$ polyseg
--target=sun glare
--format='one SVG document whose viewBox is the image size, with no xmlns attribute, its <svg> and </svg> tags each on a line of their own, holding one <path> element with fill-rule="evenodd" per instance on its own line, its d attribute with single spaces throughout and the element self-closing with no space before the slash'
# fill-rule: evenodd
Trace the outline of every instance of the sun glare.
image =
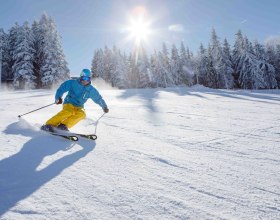
<svg viewBox="0 0 280 220">
<path fill-rule="evenodd" d="M 127 40 L 133 40 L 135 45 L 138 46 L 142 43 L 145 42 L 147 42 L 150 34 L 151 34 L 151 30 L 150 27 L 151 21 L 148 20 L 147 10 L 143 7 L 141 6 L 137 6 L 139 7 L 135 7 L 130 13 L 129 18 L 129 22 L 125 29 L 128 34 Z"/>
<path fill-rule="evenodd" d="M 144 21 L 142 17 L 139 17 L 133 20 L 132 18 L 130 26 L 128 27 L 128 31 L 130 35 L 130 38 L 134 39 L 136 44 L 138 45 L 139 44 L 143 41 L 147 41 L 148 37 L 150 33 L 151 32 L 149 28 L 149 24 L 148 23 Z"/>
<path fill-rule="evenodd" d="M 121 30 L 126 36 L 123 40 L 123 42 L 127 47 L 127 43 L 131 42 L 133 43 L 132 52 L 132 53 L 135 57 L 135 63 L 137 63 L 139 57 L 148 45 L 151 41 L 151 37 L 155 34 L 155 31 L 150 27 L 153 22 L 152 18 L 148 15 L 148 12 L 146 8 L 142 6 L 136 6 L 138 7 L 134 7 L 131 11 L 130 9 L 127 15 L 128 21 L 128 23 L 124 26 L 123 26 Z"/>
</svg>

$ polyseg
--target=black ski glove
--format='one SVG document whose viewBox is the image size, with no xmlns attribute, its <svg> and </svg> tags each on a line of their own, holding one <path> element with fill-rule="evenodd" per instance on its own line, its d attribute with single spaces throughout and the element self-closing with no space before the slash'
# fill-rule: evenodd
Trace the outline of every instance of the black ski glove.
<svg viewBox="0 0 280 220">
<path fill-rule="evenodd" d="M 103 107 L 103 112 L 106 113 L 110 112 L 109 111 L 109 110 L 106 106 L 104 109 Z"/>
<path fill-rule="evenodd" d="M 62 104 L 63 101 L 61 97 L 59 99 L 54 102 L 57 104 Z"/>
</svg>

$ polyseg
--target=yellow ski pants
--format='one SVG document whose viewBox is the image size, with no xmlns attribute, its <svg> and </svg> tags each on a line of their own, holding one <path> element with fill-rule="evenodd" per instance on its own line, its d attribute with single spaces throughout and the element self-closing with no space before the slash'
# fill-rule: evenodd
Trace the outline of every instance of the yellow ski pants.
<svg viewBox="0 0 280 220">
<path fill-rule="evenodd" d="M 66 125 L 68 129 L 69 128 L 73 127 L 76 124 L 81 120 L 85 118 L 86 116 L 84 109 L 81 107 L 76 107 L 71 104 L 64 104 L 63 107 L 63 109 L 58 113 L 47 121 L 46 124 L 49 124 L 55 126 L 55 127 L 59 125 L 60 123 Z"/>
</svg>

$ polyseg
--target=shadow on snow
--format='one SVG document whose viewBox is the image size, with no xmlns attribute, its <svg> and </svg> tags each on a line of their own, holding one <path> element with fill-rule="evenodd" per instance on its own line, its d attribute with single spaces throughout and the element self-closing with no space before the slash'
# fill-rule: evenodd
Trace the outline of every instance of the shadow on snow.
<svg viewBox="0 0 280 220">
<path fill-rule="evenodd" d="M 50 136 L 30 128 L 31 126 L 25 121 L 22 118 L 20 121 L 9 125 L 4 132 L 7 134 L 18 134 L 32 137 L 32 139 L 25 143 L 19 152 L 11 156 L 0 161 L 0 217 L 22 200 L 29 196 L 49 181 L 56 177 L 64 170 L 72 165 L 80 159 L 84 157 L 95 148 L 95 142 L 84 140 L 78 142 L 82 149 L 74 152 L 56 160 L 46 167 L 40 170 L 36 170 L 45 157 L 56 154 L 57 152 L 65 150 L 73 146 L 73 142 L 61 139 L 57 137 L 50 138 Z"/>
<path fill-rule="evenodd" d="M 203 98 L 208 99 L 204 95 L 199 93 L 195 93 L 192 91 L 185 88 L 177 87 L 179 88 L 166 88 L 162 89 L 158 88 L 154 89 L 130 89 L 124 90 L 124 92 L 119 97 L 119 98 L 124 99 L 128 99 L 132 97 L 138 97 L 144 101 L 145 105 L 146 108 L 151 112 L 157 112 L 157 108 L 155 104 L 156 99 L 158 99 L 161 92 L 165 92 L 174 93 L 180 96 L 186 96 L 190 95 L 191 96 L 195 96 L 199 98 Z"/>
<path fill-rule="evenodd" d="M 189 87 L 188 88 L 184 87 L 166 88 L 162 89 L 158 88 L 154 89 L 129 89 L 125 90 L 118 98 L 127 99 L 133 97 L 138 97 L 142 99 L 145 103 L 145 107 L 152 112 L 158 112 L 156 107 L 155 102 L 159 97 L 160 93 L 165 92 L 173 93 L 182 96 L 188 96 L 201 98 L 206 99 L 211 98 L 205 95 L 213 95 L 242 100 L 249 101 L 265 103 L 279 105 L 280 103 L 280 95 L 279 97 L 280 91 L 278 90 L 233 90 L 213 89 L 197 85 L 199 86 Z"/>
</svg>

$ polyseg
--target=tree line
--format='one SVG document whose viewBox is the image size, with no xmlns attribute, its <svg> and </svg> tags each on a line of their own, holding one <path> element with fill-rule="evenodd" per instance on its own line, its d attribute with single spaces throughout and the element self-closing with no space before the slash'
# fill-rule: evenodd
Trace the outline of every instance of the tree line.
<svg viewBox="0 0 280 220">
<path fill-rule="evenodd" d="M 50 88 L 54 84 L 59 83 L 64 80 L 70 78 L 70 74 L 60 41 L 60 37 L 56 28 L 55 22 L 47 14 L 43 14 L 39 21 L 34 21 L 31 28 L 28 22 L 24 22 L 24 24 L 20 26 L 17 22 L 6 34 L 3 29 L 0 29 L 0 64 L 1 78 L 2 82 L 8 81 L 12 81 L 13 87 L 16 89 Z"/>
<path fill-rule="evenodd" d="M 251 43 L 246 36 L 243 36 L 240 30 L 236 33 L 234 45 L 232 49 L 226 38 L 221 44 L 214 28 L 211 34 L 211 38 L 207 48 L 202 43 L 196 56 L 182 42 L 179 49 L 174 44 L 169 50 L 164 42 L 162 45 L 162 49 L 158 51 L 155 50 L 153 54 L 148 56 L 143 46 L 138 46 L 128 55 L 115 46 L 111 49 L 107 47 L 95 51 L 92 61 L 91 69 L 95 77 L 100 77 L 110 84 L 114 87 L 123 88 L 148 88 L 182 86 L 190 86 L 196 84 L 200 84 L 210 88 L 221 89 L 273 89 L 280 88 L 280 45 L 264 45 L 256 41 Z"/>
<path fill-rule="evenodd" d="M 109 49 L 106 45 L 103 49 L 97 49 L 94 53 L 91 66 L 93 77 L 100 77 L 113 86 L 121 89 L 134 88 L 149 88 L 181 86 L 188 86 L 199 84 L 212 88 L 221 89 L 273 89 L 280 88 L 280 45 L 264 45 L 256 41 L 252 42 L 238 30 L 236 34 L 234 43 L 231 48 L 226 38 L 221 43 L 214 28 L 211 33 L 210 41 L 206 48 L 202 43 L 196 55 L 182 42 L 179 46 L 173 45 L 169 49 L 164 42 L 161 50 L 156 50 L 149 56 L 142 44 L 134 48 L 132 52 L 128 54 L 115 46 Z M 25 89 L 48 88 L 70 78 L 70 74 L 55 23 L 47 14 L 43 14 L 39 21 L 34 21 L 31 28 L 27 21 L 22 25 L 16 24 L 6 33 L 0 28 L 0 73 L 2 82 L 9 80 L 13 82 L 13 87 L 17 89 Z"/>
</svg>

